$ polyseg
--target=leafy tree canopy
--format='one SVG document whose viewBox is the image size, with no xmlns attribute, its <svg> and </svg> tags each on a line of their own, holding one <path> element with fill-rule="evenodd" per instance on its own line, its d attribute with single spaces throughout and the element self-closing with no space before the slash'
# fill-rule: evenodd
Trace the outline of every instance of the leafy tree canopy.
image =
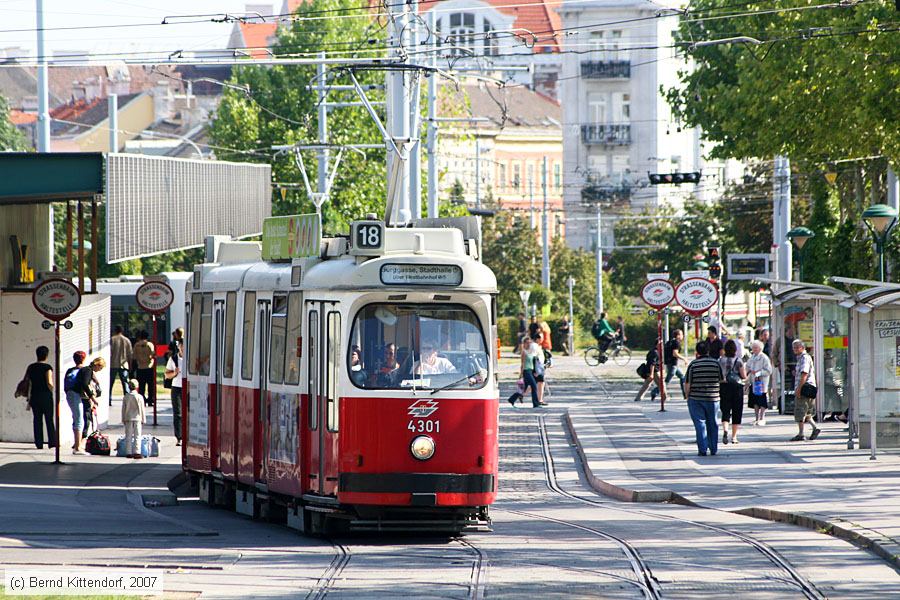
<svg viewBox="0 0 900 600">
<path fill-rule="evenodd" d="M 823 3 L 814 0 L 768 0 L 735 6 L 731 0 L 692 0 L 676 35 L 693 67 L 680 72 L 680 85 L 664 91 L 675 115 L 691 126 L 701 126 L 707 139 L 719 144 L 713 153 L 722 157 L 751 158 L 785 154 L 793 158 L 820 164 L 831 159 L 885 154 L 894 165 L 900 165 L 900 47 L 896 28 L 897 14 L 893 0 L 878 0 L 810 8 Z M 764 42 L 760 45 L 735 43 L 695 47 L 693 41 L 731 38 L 744 35 Z"/>
<path fill-rule="evenodd" d="M 9 110 L 7 100 L 0 94 L 0 151 L 25 151 L 27 147 L 24 136 L 21 133 L 9 120 Z"/>
</svg>

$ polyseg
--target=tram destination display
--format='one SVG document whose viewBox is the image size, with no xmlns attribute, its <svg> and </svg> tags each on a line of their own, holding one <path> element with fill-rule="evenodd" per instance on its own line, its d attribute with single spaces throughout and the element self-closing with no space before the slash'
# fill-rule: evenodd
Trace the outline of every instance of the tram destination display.
<svg viewBox="0 0 900 600">
<path fill-rule="evenodd" d="M 456 265 L 406 264 L 389 263 L 382 266 L 380 272 L 380 277 L 383 284 L 388 285 L 423 285 L 456 286 L 462 284 L 462 269 Z"/>
</svg>

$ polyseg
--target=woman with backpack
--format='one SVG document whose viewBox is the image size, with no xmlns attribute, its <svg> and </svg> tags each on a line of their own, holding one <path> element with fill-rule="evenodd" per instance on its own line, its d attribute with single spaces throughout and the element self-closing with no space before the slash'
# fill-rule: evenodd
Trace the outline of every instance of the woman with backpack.
<svg viewBox="0 0 900 600">
<path fill-rule="evenodd" d="M 86 358 L 86 353 L 82 351 L 76 351 L 73 355 L 73 359 L 75 366 L 68 369 L 64 376 L 64 388 L 66 399 L 71 411 L 73 423 L 73 454 L 78 455 L 84 454 L 81 448 L 82 438 L 82 431 L 84 424 L 84 418 L 81 394 L 77 389 L 79 371 L 83 368 L 83 364 Z"/>
<path fill-rule="evenodd" d="M 84 421 L 82 431 L 82 437 L 87 438 L 90 426 L 93 421 L 93 413 L 98 403 L 97 400 L 100 396 L 100 386 L 95 374 L 102 370 L 107 366 L 104 358 L 98 357 L 92 360 L 88 365 L 79 369 L 75 390 L 77 390 L 81 397 L 84 414 Z"/>
<path fill-rule="evenodd" d="M 742 421 L 744 381 L 747 377 L 745 368 L 741 359 L 737 354 L 737 345 L 733 339 L 728 339 L 724 345 L 724 356 L 718 358 L 722 372 L 723 380 L 720 384 L 720 405 L 722 414 L 723 434 L 723 443 L 739 443 L 738 434 Z M 729 423 L 731 431 L 731 437 L 729 441 Z"/>
</svg>

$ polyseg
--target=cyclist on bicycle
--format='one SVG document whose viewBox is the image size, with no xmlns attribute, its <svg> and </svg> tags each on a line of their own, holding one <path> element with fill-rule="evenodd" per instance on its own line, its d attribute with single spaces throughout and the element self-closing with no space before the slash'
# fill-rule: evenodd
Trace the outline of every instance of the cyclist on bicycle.
<svg viewBox="0 0 900 600">
<path fill-rule="evenodd" d="M 593 325 L 591 331 L 596 340 L 601 354 L 600 359 L 601 364 L 608 359 L 607 352 L 610 345 L 615 338 L 615 330 L 607 320 L 605 312 L 601 312 L 600 317 Z"/>
</svg>

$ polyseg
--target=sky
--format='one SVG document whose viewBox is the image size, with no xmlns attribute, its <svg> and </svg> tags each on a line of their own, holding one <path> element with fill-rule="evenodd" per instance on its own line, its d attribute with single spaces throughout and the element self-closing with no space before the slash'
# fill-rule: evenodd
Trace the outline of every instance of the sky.
<svg viewBox="0 0 900 600">
<path fill-rule="evenodd" d="M 93 53 L 192 50 L 225 48 L 233 25 L 228 23 L 202 23 L 159 25 L 164 17 L 177 15 L 232 12 L 240 14 L 249 3 L 271 6 L 273 14 L 281 9 L 282 0 L 146 0 L 44 0 L 45 28 L 45 42 L 48 53 L 63 51 L 89 51 Z M 22 46 L 33 55 L 36 47 L 36 0 L 0 0 L 0 50 L 9 47 Z M 53 31 L 51 28 L 153 23 L 153 25 L 137 27 Z M 9 31 L 22 29 L 29 31 Z"/>
</svg>

